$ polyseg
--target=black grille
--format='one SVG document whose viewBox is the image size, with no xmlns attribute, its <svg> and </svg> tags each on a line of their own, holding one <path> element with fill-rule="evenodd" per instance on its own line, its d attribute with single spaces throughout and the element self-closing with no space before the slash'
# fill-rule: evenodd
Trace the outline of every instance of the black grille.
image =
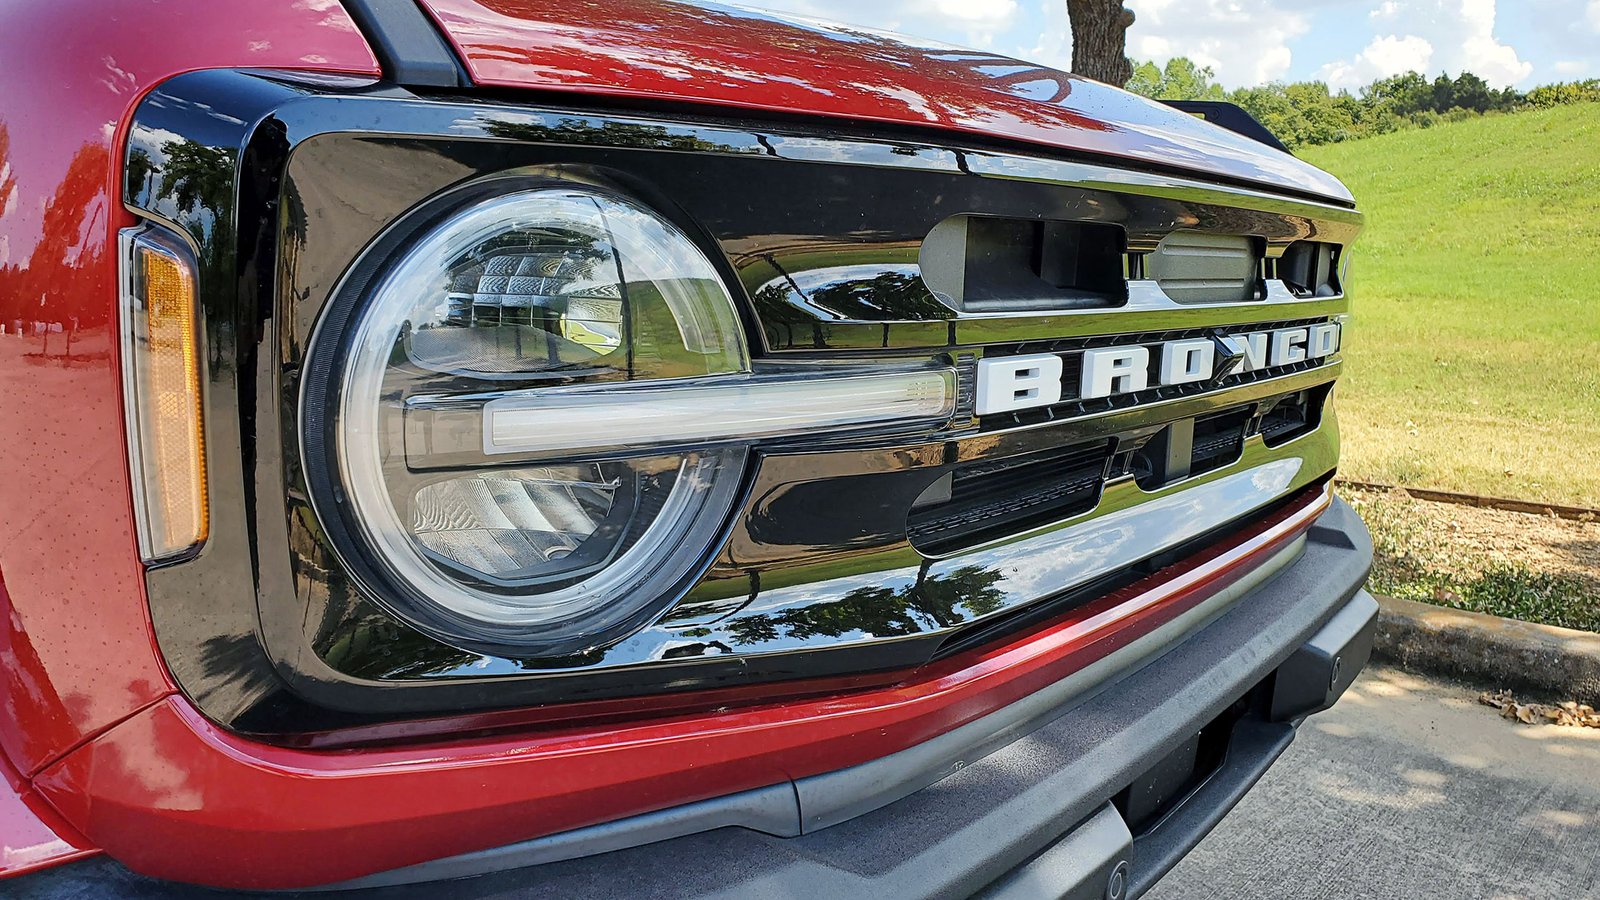
<svg viewBox="0 0 1600 900">
<path fill-rule="evenodd" d="M 1231 464 L 1241 456 L 1252 417 L 1252 407 L 1246 407 L 1195 419 L 1192 453 L 1189 471 L 1190 477 Z"/>
<path fill-rule="evenodd" d="M 1231 465 L 1241 457 L 1247 439 L 1258 434 L 1274 447 L 1317 428 L 1331 384 L 1241 404 L 1198 417 L 1174 421 L 1155 433 L 1143 429 L 1065 447 L 958 466 L 923 494 L 907 518 L 910 543 L 926 555 L 942 555 L 1051 524 L 1094 509 L 1108 480 L 1131 476 L 1146 490 L 1156 490 L 1172 482 Z"/>
<path fill-rule="evenodd" d="M 1100 441 L 966 466 L 953 471 L 949 500 L 912 510 L 907 528 L 912 544 L 924 553 L 941 554 L 1050 523 L 1093 509 L 1097 505 L 1112 451 L 1112 440 Z"/>
<path fill-rule="evenodd" d="M 1324 385 L 1294 394 L 1282 396 L 1265 402 L 1259 429 L 1266 444 L 1274 447 L 1314 430 L 1320 425 L 1326 399 L 1331 390 L 1331 385 Z"/>
</svg>

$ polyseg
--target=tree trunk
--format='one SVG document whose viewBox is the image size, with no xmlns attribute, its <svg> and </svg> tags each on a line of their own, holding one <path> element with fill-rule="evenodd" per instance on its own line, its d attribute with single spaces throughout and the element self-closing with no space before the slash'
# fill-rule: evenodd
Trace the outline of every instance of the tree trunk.
<svg viewBox="0 0 1600 900">
<path fill-rule="evenodd" d="M 1134 22 L 1134 13 L 1122 6 L 1122 0 L 1066 0 L 1073 38 L 1073 73 L 1120 87 L 1126 84 L 1132 73 L 1132 66 L 1126 55 L 1126 31 Z"/>
</svg>

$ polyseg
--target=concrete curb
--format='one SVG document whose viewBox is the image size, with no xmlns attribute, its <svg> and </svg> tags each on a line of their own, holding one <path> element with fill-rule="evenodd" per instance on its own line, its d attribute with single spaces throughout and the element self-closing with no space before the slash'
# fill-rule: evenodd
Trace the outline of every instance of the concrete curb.
<svg viewBox="0 0 1600 900">
<path fill-rule="evenodd" d="M 1524 622 L 1381 596 L 1375 656 L 1417 671 L 1471 680 L 1487 687 L 1539 692 L 1600 706 L 1600 634 Z"/>
</svg>

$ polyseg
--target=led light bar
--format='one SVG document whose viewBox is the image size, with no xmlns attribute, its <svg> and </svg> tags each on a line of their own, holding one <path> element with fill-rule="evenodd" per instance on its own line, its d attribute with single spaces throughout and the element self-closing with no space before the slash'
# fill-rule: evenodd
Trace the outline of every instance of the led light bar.
<svg viewBox="0 0 1600 900">
<path fill-rule="evenodd" d="M 141 555 L 149 563 L 180 556 L 204 541 L 209 533 L 201 397 L 198 312 L 193 261 L 180 241 L 151 229 L 124 233 L 124 361 L 131 472 L 135 495 Z"/>
<path fill-rule="evenodd" d="M 865 428 L 878 429 L 947 422 L 956 407 L 956 381 L 953 369 L 860 374 L 812 378 L 744 376 L 634 388 L 612 385 L 515 392 L 487 402 L 483 415 L 483 450 L 486 455 L 592 452 L 696 445 Z"/>
</svg>

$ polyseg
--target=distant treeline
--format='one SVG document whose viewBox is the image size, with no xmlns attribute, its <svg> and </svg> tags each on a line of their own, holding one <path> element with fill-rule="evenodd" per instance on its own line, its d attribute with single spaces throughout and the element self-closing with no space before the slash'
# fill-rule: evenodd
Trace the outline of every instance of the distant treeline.
<svg viewBox="0 0 1600 900">
<path fill-rule="evenodd" d="M 1168 100 L 1225 100 L 1244 108 L 1290 147 L 1338 142 L 1413 127 L 1430 127 L 1440 122 L 1572 103 L 1600 101 L 1600 79 L 1547 85 L 1523 92 L 1510 88 L 1495 90 L 1482 78 L 1468 71 L 1454 77 L 1442 74 L 1432 79 L 1414 71 L 1375 81 L 1353 94 L 1347 91 L 1333 93 L 1324 82 L 1277 83 L 1228 91 L 1214 82 L 1214 71 L 1179 56 L 1162 67 L 1149 62 L 1137 65 L 1127 89 L 1152 98 Z"/>
</svg>

